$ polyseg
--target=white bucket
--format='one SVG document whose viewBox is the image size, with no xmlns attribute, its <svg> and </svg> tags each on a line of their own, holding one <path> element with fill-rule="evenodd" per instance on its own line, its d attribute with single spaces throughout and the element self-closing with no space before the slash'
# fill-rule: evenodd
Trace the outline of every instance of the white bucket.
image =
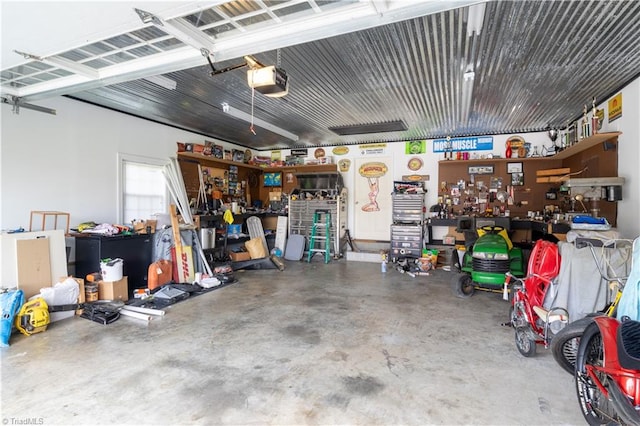
<svg viewBox="0 0 640 426">
<path fill-rule="evenodd" d="M 105 281 L 113 282 L 121 280 L 123 277 L 123 259 L 119 258 L 115 259 L 109 259 L 101 260 L 100 264 L 102 279 Z"/>
</svg>

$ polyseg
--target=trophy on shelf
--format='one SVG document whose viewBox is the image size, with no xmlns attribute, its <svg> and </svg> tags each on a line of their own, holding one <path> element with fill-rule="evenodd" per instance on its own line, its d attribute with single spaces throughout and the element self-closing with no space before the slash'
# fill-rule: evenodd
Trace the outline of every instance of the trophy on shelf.
<svg viewBox="0 0 640 426">
<path fill-rule="evenodd" d="M 582 132 L 581 139 L 589 138 L 590 134 L 590 125 L 589 120 L 587 114 L 587 106 L 585 103 L 583 110 L 582 128 Z"/>
<path fill-rule="evenodd" d="M 591 130 L 594 135 L 598 133 L 599 124 L 599 120 L 596 107 L 596 99 L 597 98 L 593 97 L 592 102 L 592 111 L 591 126 Z"/>
<path fill-rule="evenodd" d="M 550 128 L 547 132 L 547 136 L 548 136 L 552 143 L 551 148 L 547 149 L 545 154 L 546 156 L 550 156 L 555 154 L 560 151 L 559 150 L 558 145 L 557 147 L 556 142 L 558 135 L 558 130 L 556 129 Z"/>
<path fill-rule="evenodd" d="M 565 148 L 567 148 L 574 145 L 574 144 L 578 142 L 577 122 L 573 122 L 569 124 L 567 124 L 566 137 L 566 143 Z"/>
<path fill-rule="evenodd" d="M 444 159 L 447 160 L 452 160 L 453 158 L 453 152 L 452 148 L 451 137 L 447 135 L 446 142 L 444 148 Z"/>
</svg>

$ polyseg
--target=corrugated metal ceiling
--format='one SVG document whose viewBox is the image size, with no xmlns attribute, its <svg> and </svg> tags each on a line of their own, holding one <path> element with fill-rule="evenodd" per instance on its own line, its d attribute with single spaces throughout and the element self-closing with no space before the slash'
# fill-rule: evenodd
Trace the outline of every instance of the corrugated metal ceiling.
<svg viewBox="0 0 640 426">
<path fill-rule="evenodd" d="M 253 94 L 246 81 L 246 68 L 212 76 L 204 56 L 201 66 L 163 74 L 178 84 L 174 91 L 142 79 L 128 81 L 73 93 L 74 98 L 256 149 L 272 149 L 436 138 L 448 136 L 521 133 L 563 127 L 580 115 L 585 104 L 591 107 L 591 99 L 603 100 L 639 76 L 640 68 L 640 1 L 495 1 L 487 2 L 481 34 L 468 35 L 468 8 L 458 8 L 390 24 L 253 54 L 263 64 L 277 64 L 286 71 L 290 79 L 289 93 L 283 98 L 270 98 L 258 93 Z M 229 17 L 240 16 L 254 26 L 284 14 L 283 3 L 264 1 L 267 10 L 255 7 L 256 2 L 236 1 L 221 5 L 216 10 L 188 16 L 184 19 L 213 37 L 222 37 L 225 32 L 238 32 L 243 26 Z M 155 27 L 148 27 L 134 35 L 116 37 L 108 44 L 118 46 L 117 54 L 97 43 L 93 47 L 94 61 L 126 61 L 164 43 L 160 49 L 171 50 L 182 43 L 164 34 L 153 33 Z M 227 103 L 235 109 L 250 113 L 253 103 L 254 116 L 299 136 L 297 143 L 264 129 L 256 128 L 256 136 L 249 131 L 249 124 L 223 113 L 222 104 Z M 401 119 L 409 129 L 400 132 L 339 136 L 328 129 L 332 127 L 382 123 Z M 312 7 L 328 7 L 332 2 L 287 2 L 293 13 L 313 13 Z M 240 58 L 214 62 L 217 70 L 244 61 Z M 465 78 L 472 89 L 469 101 L 465 102 Z M 41 66 L 41 75 L 52 72 L 44 63 L 33 62 Z M 144 33 L 153 41 L 153 48 L 143 38 Z M 8 74 L 3 71 L 3 86 Z"/>
</svg>

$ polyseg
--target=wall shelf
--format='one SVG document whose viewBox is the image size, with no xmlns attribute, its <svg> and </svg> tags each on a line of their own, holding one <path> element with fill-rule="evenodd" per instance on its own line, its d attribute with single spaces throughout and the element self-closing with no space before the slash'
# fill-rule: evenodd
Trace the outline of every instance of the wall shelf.
<svg viewBox="0 0 640 426">
<path fill-rule="evenodd" d="M 267 167 L 262 169 L 266 172 L 276 172 L 281 171 L 289 173 L 304 173 L 302 172 L 311 173 L 333 172 L 337 172 L 337 164 L 325 164 L 323 165 L 296 165 L 277 167 Z"/>
<path fill-rule="evenodd" d="M 222 159 L 212 156 L 205 155 L 197 153 L 185 152 L 178 152 L 178 158 L 182 158 L 191 159 L 199 161 L 205 161 L 213 163 L 216 163 L 228 166 L 232 165 L 251 169 L 262 170 L 265 168 L 245 163 Z"/>
<path fill-rule="evenodd" d="M 247 201 L 261 200 L 265 206 L 269 204 L 271 193 L 283 192 L 288 194 L 299 186 L 295 175 L 299 173 L 325 173 L 338 171 L 337 164 L 296 165 L 277 167 L 266 167 L 222 159 L 198 153 L 186 152 L 178 152 L 177 157 L 182 162 L 181 169 L 188 196 L 195 199 L 198 195 L 200 183 L 199 172 L 197 168 L 198 164 L 216 169 L 229 170 L 231 165 L 238 168 L 237 182 L 247 181 L 247 186 L 244 193 L 225 194 L 225 198 L 231 197 L 238 198 L 247 197 Z M 282 185 L 278 187 L 265 187 L 263 173 L 267 172 L 282 172 Z M 249 191 L 250 199 L 247 195 L 245 191 Z"/>
<path fill-rule="evenodd" d="M 528 157 L 522 158 L 518 157 L 510 158 L 505 158 L 501 157 L 495 158 L 472 159 L 466 160 L 440 160 L 438 164 L 483 164 L 498 163 L 521 162 L 533 162 L 543 160 L 555 159 L 555 155 L 554 157 Z"/>
<path fill-rule="evenodd" d="M 586 138 L 556 154 L 548 158 L 553 159 L 558 159 L 560 160 L 568 158 L 601 143 L 606 142 L 610 140 L 616 139 L 622 132 L 609 132 L 605 133 L 599 133 Z"/>
<path fill-rule="evenodd" d="M 598 133 L 587 138 L 554 155 L 548 156 L 532 157 L 518 158 L 520 157 L 508 158 L 499 157 L 497 158 L 490 158 L 463 160 L 440 160 L 438 164 L 443 164 L 464 163 L 468 164 L 475 163 L 484 164 L 493 163 L 530 161 L 553 160 L 562 160 L 570 157 L 588 149 L 601 143 L 616 139 L 623 132 L 607 132 L 605 133 Z"/>
</svg>

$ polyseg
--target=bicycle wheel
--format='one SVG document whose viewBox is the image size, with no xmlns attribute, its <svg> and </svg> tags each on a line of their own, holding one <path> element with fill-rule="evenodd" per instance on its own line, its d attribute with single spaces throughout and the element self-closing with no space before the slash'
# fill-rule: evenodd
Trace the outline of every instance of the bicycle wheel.
<svg viewBox="0 0 640 426">
<path fill-rule="evenodd" d="M 514 304 L 513 309 L 511 312 L 511 319 L 515 332 L 514 336 L 517 349 L 524 357 L 531 357 L 535 355 L 536 351 L 536 343 L 532 336 L 531 326 L 527 323 L 522 300 L 516 300 Z"/>
<path fill-rule="evenodd" d="M 574 375 L 576 357 L 580 340 L 587 326 L 593 322 L 593 317 L 585 317 L 568 325 L 557 333 L 551 340 L 551 350 L 554 358 L 561 367 L 570 374 Z"/>
<path fill-rule="evenodd" d="M 604 352 L 600 330 L 594 321 L 585 330 L 580 342 L 576 363 L 575 375 L 576 389 L 578 399 L 581 410 L 585 419 L 590 425 L 595 426 L 606 424 L 624 424 L 615 411 L 611 403 L 602 393 L 592 378 L 587 375 L 585 365 L 603 366 Z M 600 372 L 596 372 L 597 378 L 605 388 L 609 387 L 608 376 Z"/>
</svg>

